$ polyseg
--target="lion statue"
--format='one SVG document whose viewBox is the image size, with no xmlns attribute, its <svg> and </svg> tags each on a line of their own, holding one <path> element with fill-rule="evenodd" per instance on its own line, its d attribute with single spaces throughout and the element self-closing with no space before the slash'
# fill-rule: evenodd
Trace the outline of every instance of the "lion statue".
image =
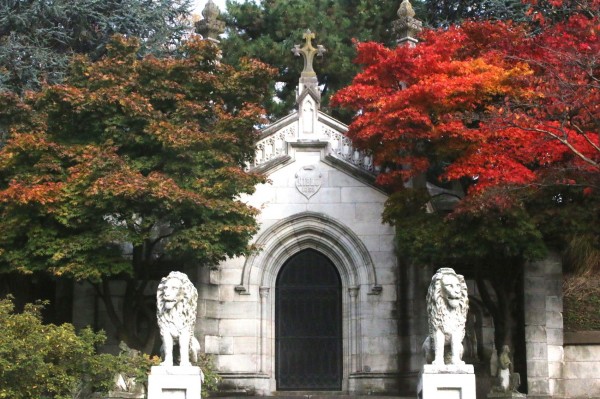
<svg viewBox="0 0 600 399">
<path fill-rule="evenodd" d="M 467 287 L 463 276 L 456 274 L 452 268 L 440 268 L 433 277 L 426 296 L 428 315 L 429 334 L 423 345 L 426 362 L 436 365 L 465 365 L 462 360 L 463 348 L 462 342 L 464 338 L 468 309 L 468 298 Z"/>
<path fill-rule="evenodd" d="M 197 290 L 189 279 L 186 274 L 174 271 L 162 279 L 157 289 L 157 320 L 162 340 L 163 361 L 160 366 L 173 366 L 173 348 L 175 343 L 179 345 L 180 366 L 191 366 L 190 354 L 193 362 L 197 362 L 200 346 L 194 335 L 198 295 Z"/>
</svg>

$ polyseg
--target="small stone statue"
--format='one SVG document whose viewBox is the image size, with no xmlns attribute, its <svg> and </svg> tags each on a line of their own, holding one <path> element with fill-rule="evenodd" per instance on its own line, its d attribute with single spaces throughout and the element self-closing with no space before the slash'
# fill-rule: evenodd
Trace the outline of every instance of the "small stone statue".
<svg viewBox="0 0 600 399">
<path fill-rule="evenodd" d="M 466 363 L 462 360 L 463 350 L 462 342 L 465 335 L 465 328 L 468 309 L 468 296 L 467 287 L 463 276 L 456 274 L 452 268 L 440 268 L 433 277 L 426 296 L 428 314 L 429 334 L 423 345 L 423 350 L 427 362 L 436 365 L 463 365 Z"/>
<path fill-rule="evenodd" d="M 505 392 L 509 391 L 510 385 L 510 377 L 512 373 L 512 361 L 510 355 L 510 349 L 508 345 L 504 345 L 501 353 L 498 359 L 498 377 L 499 387 Z"/>
<path fill-rule="evenodd" d="M 513 366 L 510 348 L 508 345 L 504 345 L 499 357 L 490 359 L 491 375 L 497 377 L 497 382 L 493 387 L 488 397 L 504 397 L 508 398 L 523 397 L 525 396 L 517 391 L 520 384 L 520 374 L 513 372 Z M 495 347 L 493 351 L 495 354 Z"/>
<path fill-rule="evenodd" d="M 197 290 L 186 275 L 180 272 L 171 272 L 168 276 L 162 279 L 157 289 L 157 320 L 163 344 L 163 361 L 160 366 L 173 366 L 173 347 L 176 342 L 179 346 L 180 366 L 190 366 L 190 354 L 193 362 L 197 362 L 200 346 L 194 335 L 198 295 Z"/>
</svg>

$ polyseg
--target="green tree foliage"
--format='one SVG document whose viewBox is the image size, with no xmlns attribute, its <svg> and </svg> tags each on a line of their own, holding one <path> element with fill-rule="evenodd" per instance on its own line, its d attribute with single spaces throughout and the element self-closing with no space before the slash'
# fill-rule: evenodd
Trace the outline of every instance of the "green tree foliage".
<svg viewBox="0 0 600 399">
<path fill-rule="evenodd" d="M 351 115 L 347 112 L 329 107 L 329 97 L 336 91 L 349 84 L 358 71 L 358 67 L 352 62 L 356 56 L 355 41 L 374 41 L 394 47 L 397 38 L 392 30 L 393 21 L 398 19 L 397 12 L 401 1 L 365 0 L 297 0 L 293 1 L 279 0 L 266 0 L 259 2 L 248 0 L 242 2 L 227 2 L 227 13 L 221 16 L 227 23 L 227 35 L 221 40 L 224 56 L 228 63 L 234 63 L 242 56 L 254 57 L 277 68 L 278 72 L 275 100 L 266 106 L 272 118 L 283 117 L 294 108 L 295 95 L 302 64 L 290 51 L 294 44 L 302 44 L 302 33 L 308 28 L 316 34 L 316 42 L 326 48 L 327 52 L 322 59 L 317 58 L 315 66 L 323 92 L 323 109 L 344 121 L 349 122 Z M 431 27 L 445 26 L 470 18 L 510 19 L 523 20 L 527 8 L 520 0 L 452 1 L 413 0 L 412 4 L 416 12 L 416 17 Z"/>
<path fill-rule="evenodd" d="M 413 4 L 419 18 L 423 20 L 429 27 L 444 27 L 461 22 L 468 19 L 505 20 L 522 21 L 526 19 L 526 14 L 528 6 L 520 0 L 485 0 L 481 1 L 467 0 L 438 0 L 434 1 L 430 0 L 415 0 Z"/>
<path fill-rule="evenodd" d="M 106 45 L 111 36 L 118 33 L 141 38 L 143 45 L 140 52 L 161 54 L 169 51 L 170 47 L 179 42 L 189 27 L 186 21 L 190 5 L 190 0 L 167 0 L 155 1 L 133 0 L 8 0 L 0 2 L 0 89 L 7 89 L 19 92 L 28 89 L 39 89 L 44 82 L 55 83 L 62 81 L 66 72 L 69 56 L 76 54 L 88 54 L 94 60 L 106 53 Z"/>
<path fill-rule="evenodd" d="M 255 126 L 261 123 L 262 109 L 257 105 L 263 101 L 273 70 L 256 61 L 246 60 L 237 69 L 218 61 L 219 51 L 215 45 L 194 37 L 180 48 L 180 55 L 161 59 L 150 56 L 139 58 L 138 40 L 116 37 L 107 46 L 108 54 L 95 63 L 83 56 L 75 59 L 64 84 L 50 86 L 39 92 L 32 92 L 23 100 L 7 92 L 0 95 L 5 121 L 10 130 L 9 138 L 0 152 L 0 226 L 5 233 L 0 238 L 0 272 L 43 272 L 93 281 L 122 340 L 132 348 L 151 350 L 153 335 L 138 337 L 137 320 L 144 318 L 154 328 L 154 298 L 143 295 L 149 280 L 165 275 L 167 270 L 180 269 L 188 265 L 213 265 L 227 257 L 248 254 L 248 241 L 257 230 L 255 216 L 257 211 L 244 203 L 239 195 L 252 192 L 263 177 L 245 172 L 244 167 L 254 156 Z M 114 307 L 107 277 L 117 276 L 127 281 L 122 315 Z"/>
<path fill-rule="evenodd" d="M 413 5 L 418 17 L 424 21 L 427 26 L 432 28 L 445 27 L 455 24 L 459 24 L 467 20 L 500 20 L 526 23 L 536 25 L 541 22 L 560 22 L 575 14 L 582 14 L 588 17 L 593 16 L 597 11 L 593 0 L 485 0 L 481 1 L 465 0 L 413 0 Z"/>
<path fill-rule="evenodd" d="M 103 333 L 95 333 L 89 328 L 76 333 L 73 326 L 69 324 L 60 325 L 42 324 L 40 312 L 43 305 L 28 304 L 22 313 L 15 313 L 11 299 L 2 299 L 0 303 L 0 327 L 2 331 L 0 335 L 0 398 L 21 399 L 47 398 L 70 399 L 76 394 L 86 391 L 108 391 L 112 386 L 115 373 L 119 371 L 123 365 L 120 357 L 107 354 L 97 354 L 95 348 L 105 340 Z M 146 356 L 147 369 L 152 361 Z"/>
<path fill-rule="evenodd" d="M 499 204 L 485 201 L 481 197 L 475 200 L 467 199 L 451 214 L 444 212 L 428 212 L 427 207 L 436 201 L 425 189 L 407 189 L 393 194 L 385 205 L 384 220 L 396 226 L 398 251 L 416 265 L 431 265 L 452 267 L 469 278 L 475 281 L 485 306 L 494 319 L 496 346 L 517 344 L 514 339 L 517 316 L 521 314 L 520 285 L 526 260 L 539 259 L 548 253 L 542 234 L 528 210 L 517 207 L 506 208 Z"/>
<path fill-rule="evenodd" d="M 256 58 L 278 69 L 276 100 L 266 106 L 272 117 L 280 117 L 287 114 L 294 108 L 295 94 L 303 64 L 302 60 L 295 57 L 291 51 L 295 44 L 303 44 L 302 34 L 308 29 L 316 34 L 316 43 L 323 45 L 327 51 L 324 57 L 315 59 L 315 70 L 322 86 L 323 102 L 322 107 L 328 111 L 328 99 L 333 92 L 349 83 L 358 70 L 353 61 L 355 54 L 353 39 L 361 41 L 374 40 L 392 44 L 391 21 L 396 20 L 399 2 L 363 0 L 341 0 L 325 1 L 303 0 L 290 1 L 282 0 L 265 0 L 260 2 L 246 1 L 242 3 L 228 2 L 227 11 L 223 16 L 227 23 L 227 35 L 222 41 L 224 59 L 231 63 L 244 56 Z"/>
<path fill-rule="evenodd" d="M 221 381 L 221 377 L 218 373 L 215 365 L 213 356 L 211 355 L 201 353 L 199 356 L 198 362 L 194 364 L 200 367 L 204 375 L 204 380 L 202 384 L 202 396 L 206 397 L 210 395 L 210 393 L 218 391 L 219 384 Z"/>
</svg>

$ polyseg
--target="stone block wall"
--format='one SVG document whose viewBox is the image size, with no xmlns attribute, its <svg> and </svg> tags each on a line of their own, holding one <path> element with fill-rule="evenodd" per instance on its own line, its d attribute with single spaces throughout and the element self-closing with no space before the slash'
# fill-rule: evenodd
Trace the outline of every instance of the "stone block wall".
<svg viewBox="0 0 600 399">
<path fill-rule="evenodd" d="M 566 345 L 564 348 L 564 367 L 563 380 L 565 395 L 568 398 L 596 398 L 600 397 L 600 344 L 594 345 Z"/>
<path fill-rule="evenodd" d="M 563 381 L 565 397 L 574 399 L 585 398 L 600 398 L 600 331 L 591 331 L 587 332 L 565 332 Z"/>
<path fill-rule="evenodd" d="M 560 259 L 557 255 L 553 254 L 543 260 L 529 263 L 525 269 L 524 283 L 525 299 L 525 332 L 527 367 L 527 377 L 529 398 L 564 397 L 564 387 L 562 382 L 564 353 L 563 348 L 562 290 L 562 265 Z"/>
</svg>

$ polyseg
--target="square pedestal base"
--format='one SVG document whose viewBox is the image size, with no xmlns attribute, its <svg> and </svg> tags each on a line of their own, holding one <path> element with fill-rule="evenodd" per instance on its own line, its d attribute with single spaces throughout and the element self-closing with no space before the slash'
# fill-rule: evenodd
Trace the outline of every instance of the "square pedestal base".
<svg viewBox="0 0 600 399">
<path fill-rule="evenodd" d="M 201 387 L 202 373 L 199 367 L 193 366 L 153 366 L 148 380 L 148 399 L 201 399 Z"/>
<path fill-rule="evenodd" d="M 419 399 L 476 399 L 476 389 L 474 369 L 472 365 L 450 366 L 444 366 L 424 365 L 417 390 Z"/>
</svg>

